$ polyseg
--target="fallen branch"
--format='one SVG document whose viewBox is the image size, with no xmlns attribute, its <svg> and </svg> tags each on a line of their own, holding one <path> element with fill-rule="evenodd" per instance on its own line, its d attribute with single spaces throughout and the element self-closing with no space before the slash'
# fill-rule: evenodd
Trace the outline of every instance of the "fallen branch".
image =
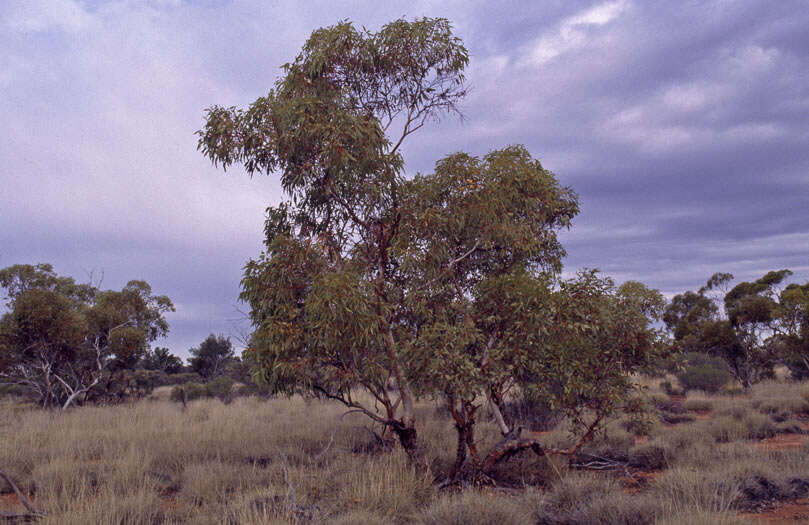
<svg viewBox="0 0 809 525">
<path fill-rule="evenodd" d="M 296 493 L 295 488 L 289 479 L 286 457 L 280 449 L 276 447 L 281 460 L 284 478 L 284 480 L 291 492 L 291 501 L 287 508 L 291 510 L 297 522 L 303 519 L 306 521 L 310 521 L 314 520 L 319 510 L 319 509 L 316 505 L 306 506 L 296 504 Z"/>
<path fill-rule="evenodd" d="M 47 515 L 44 512 L 37 509 L 32 505 L 25 495 L 8 475 L 4 471 L 0 470 L 0 475 L 13 490 L 22 504 L 27 509 L 28 513 L 0 513 L 0 517 L 10 521 L 17 520 L 32 521 L 43 518 Z"/>
<path fill-rule="evenodd" d="M 572 468 L 581 470 L 612 471 L 622 470 L 632 481 L 637 483 L 637 479 L 632 474 L 628 467 L 628 463 L 590 454 L 579 454 L 576 456 L 582 458 L 586 457 L 589 460 L 576 462 L 571 461 L 569 465 Z"/>
<path fill-rule="evenodd" d="M 317 460 L 321 458 L 329 449 L 333 443 L 335 436 L 344 417 L 349 414 L 354 413 L 359 413 L 364 412 L 360 409 L 354 409 L 344 412 L 338 419 L 338 421 L 333 430 L 329 441 L 325 448 L 319 453 L 312 457 L 313 460 Z"/>
<path fill-rule="evenodd" d="M 289 481 L 287 468 L 286 457 L 277 446 L 276 449 L 278 451 L 282 464 L 284 479 L 285 482 L 291 490 L 291 494 L 292 506 L 296 508 L 296 494 L 294 485 Z"/>
</svg>

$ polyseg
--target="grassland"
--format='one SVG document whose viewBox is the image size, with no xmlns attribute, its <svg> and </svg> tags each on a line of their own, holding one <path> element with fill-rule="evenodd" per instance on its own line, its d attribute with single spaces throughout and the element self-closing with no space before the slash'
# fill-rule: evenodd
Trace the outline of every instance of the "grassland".
<svg viewBox="0 0 809 525">
<path fill-rule="evenodd" d="M 439 489 L 433 479 L 413 470 L 400 450 L 386 450 L 372 432 L 368 420 L 356 414 L 346 415 L 326 450 L 343 408 L 335 403 L 289 399 L 240 398 L 227 405 L 215 400 L 193 401 L 185 411 L 160 391 L 152 398 L 127 405 L 77 408 L 66 413 L 46 412 L 7 401 L 0 405 L 0 465 L 47 515 L 42 523 L 67 524 L 174 523 L 219 524 L 322 523 L 525 524 L 665 524 L 762 523 L 788 507 L 799 517 L 809 489 L 809 449 L 803 435 L 809 415 L 809 384 L 781 382 L 760 383 L 744 396 L 692 394 L 682 398 L 668 396 L 652 385 L 642 396 L 651 414 L 647 425 L 615 420 L 586 453 L 625 467 L 599 472 L 571 468 L 564 460 L 551 461 L 526 454 L 498 471 L 499 487 L 459 490 Z M 429 456 L 435 459 L 432 476 L 448 471 L 454 456 L 454 427 L 438 402 L 423 401 L 419 407 L 426 424 L 421 430 Z M 9 487 L 0 482 L 0 511 L 23 511 Z M 477 436 L 485 446 L 499 439 L 496 427 L 484 417 Z M 561 444 L 568 439 L 564 423 L 541 435 L 547 442 Z"/>
</svg>

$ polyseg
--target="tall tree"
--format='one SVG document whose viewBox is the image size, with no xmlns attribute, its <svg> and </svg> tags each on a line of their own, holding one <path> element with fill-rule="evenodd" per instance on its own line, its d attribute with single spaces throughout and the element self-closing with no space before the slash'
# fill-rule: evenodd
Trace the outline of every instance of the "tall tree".
<svg viewBox="0 0 809 525">
<path fill-rule="evenodd" d="M 412 22 L 396 20 L 374 33 L 344 23 L 315 31 L 270 93 L 245 109 L 210 107 L 198 147 L 217 165 L 243 164 L 249 173 L 278 173 L 290 200 L 267 211 L 265 253 L 246 264 L 241 297 L 250 304 L 254 331 L 246 356 L 258 377 L 280 392 L 304 391 L 335 399 L 392 428 L 411 458 L 426 464 L 418 442 L 414 400 L 419 395 L 443 393 L 458 407 L 459 454 L 475 448 L 470 418 L 477 396 L 502 397 L 511 382 L 527 377 L 531 365 L 535 377 L 544 377 L 534 363 L 557 359 L 549 342 L 562 336 L 572 341 L 577 330 L 592 330 L 594 353 L 629 353 L 615 358 L 617 370 L 637 368 L 626 345 L 609 345 L 606 325 L 593 325 L 570 311 L 581 306 L 567 290 L 554 291 L 564 252 L 555 234 L 578 212 L 577 198 L 520 145 L 493 151 L 481 159 L 460 152 L 437 162 L 435 173 L 404 179 L 401 144 L 429 120 L 454 111 L 465 92 L 463 71 L 468 61 L 467 52 L 445 19 L 423 19 Z M 583 305 L 606 313 L 600 297 L 616 295 L 611 284 L 584 277 L 580 284 L 593 300 Z M 352 396 L 359 386 L 369 392 L 380 411 Z M 567 367 L 592 366 L 598 360 L 589 357 Z M 637 345 L 637 355 L 646 355 L 643 345 Z M 577 356 L 572 342 L 567 357 Z"/>
<path fill-rule="evenodd" d="M 359 31 L 346 22 L 315 31 L 294 61 L 284 66 L 285 74 L 267 96 L 258 99 L 246 111 L 219 107 L 209 109 L 205 127 L 200 133 L 200 148 L 217 165 L 243 164 L 249 173 L 277 171 L 291 201 L 268 211 L 265 254 L 246 265 L 242 298 L 250 303 L 264 378 L 281 390 L 299 386 L 337 399 L 392 427 L 411 457 L 423 458 L 416 436 L 413 379 L 408 373 L 409 348 L 398 327 L 402 318 L 399 264 L 391 250 L 401 228 L 404 178 L 401 146 L 407 138 L 430 120 L 452 112 L 465 93 L 463 70 L 468 62 L 468 54 L 446 20 L 425 18 L 411 22 L 400 20 L 385 25 L 379 32 Z M 364 386 L 384 408 L 382 415 L 351 397 L 352 387 Z M 389 381 L 394 384 L 399 401 L 392 400 L 387 387 Z"/>
</svg>

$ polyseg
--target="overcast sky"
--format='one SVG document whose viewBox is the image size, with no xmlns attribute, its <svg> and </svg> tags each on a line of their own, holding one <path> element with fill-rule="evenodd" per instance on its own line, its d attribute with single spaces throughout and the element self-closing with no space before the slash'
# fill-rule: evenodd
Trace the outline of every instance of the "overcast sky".
<svg viewBox="0 0 809 525">
<path fill-rule="evenodd" d="M 471 54 L 468 77 L 472 90 L 463 107 L 466 121 L 445 120 L 413 137 L 405 150 L 408 173 L 430 172 L 438 158 L 461 149 L 476 155 L 519 142 L 579 195 L 582 212 L 563 238 L 567 250 L 566 271 L 595 266 L 620 281 L 636 278 L 668 294 L 699 287 L 716 270 L 753 280 L 770 269 L 791 268 L 802 282 L 809 279 L 809 4 L 805 1 L 538 1 L 534 2 L 224 1 L 156 1 L 2 0 L 0 12 L 0 268 L 17 263 L 51 262 L 58 272 L 82 280 L 103 275 L 102 287 L 119 289 L 130 279 L 144 279 L 174 301 L 178 312 L 168 315 L 172 335 L 159 343 L 184 356 L 210 332 L 236 336 L 246 330 L 237 298 L 242 265 L 261 251 L 264 209 L 283 197 L 273 177 L 248 178 L 241 170 L 215 170 L 196 149 L 195 131 L 203 126 L 205 108 L 215 104 L 242 106 L 265 94 L 280 73 L 279 66 L 293 58 L 313 29 L 347 19 L 373 30 L 398 17 L 448 17 Z"/>
</svg>

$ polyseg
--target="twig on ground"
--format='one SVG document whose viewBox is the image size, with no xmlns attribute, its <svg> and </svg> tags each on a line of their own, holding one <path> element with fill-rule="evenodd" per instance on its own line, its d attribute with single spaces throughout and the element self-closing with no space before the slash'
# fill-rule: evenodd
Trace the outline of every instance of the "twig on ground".
<svg viewBox="0 0 809 525">
<path fill-rule="evenodd" d="M 312 457 L 313 460 L 317 460 L 321 458 L 329 449 L 333 443 L 336 433 L 345 416 L 352 413 L 358 413 L 363 411 L 359 409 L 353 409 L 345 412 L 338 418 L 338 421 L 333 430 L 329 441 L 325 448 L 319 453 Z"/>
<path fill-rule="evenodd" d="M 0 475 L 13 490 L 22 504 L 27 509 L 28 513 L 0 513 L 0 517 L 9 520 L 14 520 L 18 519 L 27 520 L 33 520 L 45 517 L 45 513 L 35 508 L 30 502 L 25 495 L 8 475 L 4 471 L 0 470 Z"/>
<path fill-rule="evenodd" d="M 276 449 L 278 451 L 282 464 L 284 479 L 285 483 L 287 484 L 291 491 L 291 499 L 293 508 L 296 507 L 296 494 L 294 485 L 289 481 L 286 459 L 286 457 L 277 446 Z"/>
</svg>

